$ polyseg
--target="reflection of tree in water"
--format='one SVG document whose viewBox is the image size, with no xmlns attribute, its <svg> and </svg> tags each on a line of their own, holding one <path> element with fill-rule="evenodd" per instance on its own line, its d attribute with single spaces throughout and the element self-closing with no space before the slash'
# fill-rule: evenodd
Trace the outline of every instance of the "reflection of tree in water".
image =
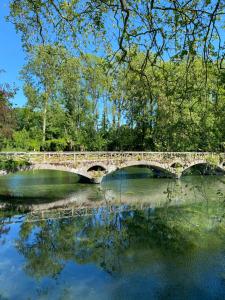
<svg viewBox="0 0 225 300">
<path fill-rule="evenodd" d="M 126 211 L 110 214 L 106 207 L 94 210 L 91 216 L 54 220 L 43 221 L 35 224 L 29 223 L 24 223 L 21 227 L 20 236 L 17 245 L 19 252 L 25 256 L 26 260 L 26 269 L 27 273 L 38 278 L 45 276 L 57 276 L 63 269 L 68 260 L 81 264 L 93 263 L 107 272 L 113 275 L 123 272 L 129 263 L 127 257 L 132 253 L 133 257 L 131 263 L 134 267 L 139 269 L 141 262 L 136 260 L 136 256 L 143 251 L 149 251 L 145 263 L 151 263 L 151 250 L 157 249 L 161 256 L 166 255 L 176 256 L 193 251 L 200 246 L 204 244 L 204 240 L 212 233 L 213 234 L 218 230 L 223 232 L 223 228 L 220 217 L 225 209 L 222 202 L 209 202 L 195 203 L 178 207 L 173 207 L 166 206 L 162 208 L 149 209 L 142 211 L 138 210 Z M 219 220 L 214 222 L 217 215 Z"/>
<path fill-rule="evenodd" d="M 12 217 L 12 213 L 8 212 L 1 212 L 0 210 L 0 245 L 4 243 L 5 241 L 4 237 L 8 234 L 10 230 L 10 226 L 7 224 L 7 220 L 11 218 Z M 1 300 L 1 296 L 0 298 Z"/>
<path fill-rule="evenodd" d="M 10 227 L 6 225 L 5 226 L 4 220 L 0 219 L 0 244 L 4 243 L 4 238 L 3 236 L 7 234 L 8 234 L 9 230 L 10 232 Z"/>
</svg>

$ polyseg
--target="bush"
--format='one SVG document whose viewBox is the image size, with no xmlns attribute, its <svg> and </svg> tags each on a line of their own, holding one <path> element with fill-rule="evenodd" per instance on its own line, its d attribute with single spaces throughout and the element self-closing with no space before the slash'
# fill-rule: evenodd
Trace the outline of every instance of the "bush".
<svg viewBox="0 0 225 300">
<path fill-rule="evenodd" d="M 1 158 L 0 161 L 0 170 L 3 170 L 9 172 L 14 172 L 18 171 L 22 169 L 30 166 L 30 162 L 27 160 L 15 160 L 10 158 L 10 159 L 5 158 Z"/>
<path fill-rule="evenodd" d="M 62 151 L 66 149 L 68 145 L 67 141 L 64 139 L 54 139 L 46 141 L 42 144 L 41 149 L 43 151 Z"/>
<path fill-rule="evenodd" d="M 39 151 L 40 149 L 40 142 L 37 140 L 31 138 L 29 132 L 24 129 L 20 131 L 18 131 L 13 133 L 13 148 L 16 149 L 20 149 L 28 151 L 35 151 L 33 150 Z"/>
</svg>

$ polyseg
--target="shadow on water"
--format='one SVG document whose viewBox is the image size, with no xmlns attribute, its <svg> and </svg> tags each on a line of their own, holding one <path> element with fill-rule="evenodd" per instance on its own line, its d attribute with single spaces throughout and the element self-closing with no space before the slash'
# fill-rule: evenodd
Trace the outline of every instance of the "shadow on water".
<svg viewBox="0 0 225 300">
<path fill-rule="evenodd" d="M 197 164 L 185 170 L 182 175 L 184 176 L 199 175 L 207 176 L 208 175 L 214 175 L 221 176 L 225 174 L 225 171 L 218 167 L 208 164 Z"/>
<path fill-rule="evenodd" d="M 124 168 L 113 172 L 103 178 L 103 182 L 106 182 L 114 180 L 124 180 L 122 179 L 128 180 L 132 179 L 151 178 L 173 178 L 174 176 L 170 173 L 165 170 L 161 170 L 157 168 L 152 167 L 148 166 L 140 165 L 139 166 L 129 167 Z"/>
<path fill-rule="evenodd" d="M 79 176 L 65 172 L 53 171 L 48 171 L 45 170 L 41 171 L 26 171 L 8 175 L 0 177 L 0 199 L 11 201 L 12 200 L 24 202 L 29 201 L 33 202 L 37 201 L 44 202 L 62 198 L 65 196 L 82 189 L 82 187 L 82 185 L 78 185 Z M 87 188 L 85 185 L 83 188 Z"/>
</svg>

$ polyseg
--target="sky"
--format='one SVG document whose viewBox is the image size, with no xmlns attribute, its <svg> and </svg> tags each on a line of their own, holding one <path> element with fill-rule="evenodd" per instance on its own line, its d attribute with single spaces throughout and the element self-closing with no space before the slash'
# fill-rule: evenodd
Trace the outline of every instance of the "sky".
<svg viewBox="0 0 225 300">
<path fill-rule="evenodd" d="M 22 44 L 19 36 L 14 29 L 14 25 L 10 23 L 5 21 L 5 16 L 7 16 L 9 11 L 9 0 L 0 0 L 0 69 L 4 69 L 5 73 L 0 73 L 0 84 L 5 83 L 14 84 L 19 89 L 17 93 L 12 102 L 16 106 L 22 106 L 26 103 L 26 99 L 23 93 L 22 87 L 23 83 L 19 78 L 19 72 L 24 64 L 25 62 L 25 54 L 22 49 Z"/>
</svg>

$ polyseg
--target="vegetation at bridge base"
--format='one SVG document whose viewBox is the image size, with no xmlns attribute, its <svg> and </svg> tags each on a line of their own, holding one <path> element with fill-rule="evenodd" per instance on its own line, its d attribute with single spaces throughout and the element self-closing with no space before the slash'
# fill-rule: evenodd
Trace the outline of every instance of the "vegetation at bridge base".
<svg viewBox="0 0 225 300">
<path fill-rule="evenodd" d="M 12 158 L 8 159 L 7 157 L 1 157 L 0 160 L 0 170 L 5 171 L 8 173 L 11 172 L 15 172 L 20 170 L 27 169 L 30 165 L 29 161 L 24 159 L 17 160 Z"/>
</svg>

